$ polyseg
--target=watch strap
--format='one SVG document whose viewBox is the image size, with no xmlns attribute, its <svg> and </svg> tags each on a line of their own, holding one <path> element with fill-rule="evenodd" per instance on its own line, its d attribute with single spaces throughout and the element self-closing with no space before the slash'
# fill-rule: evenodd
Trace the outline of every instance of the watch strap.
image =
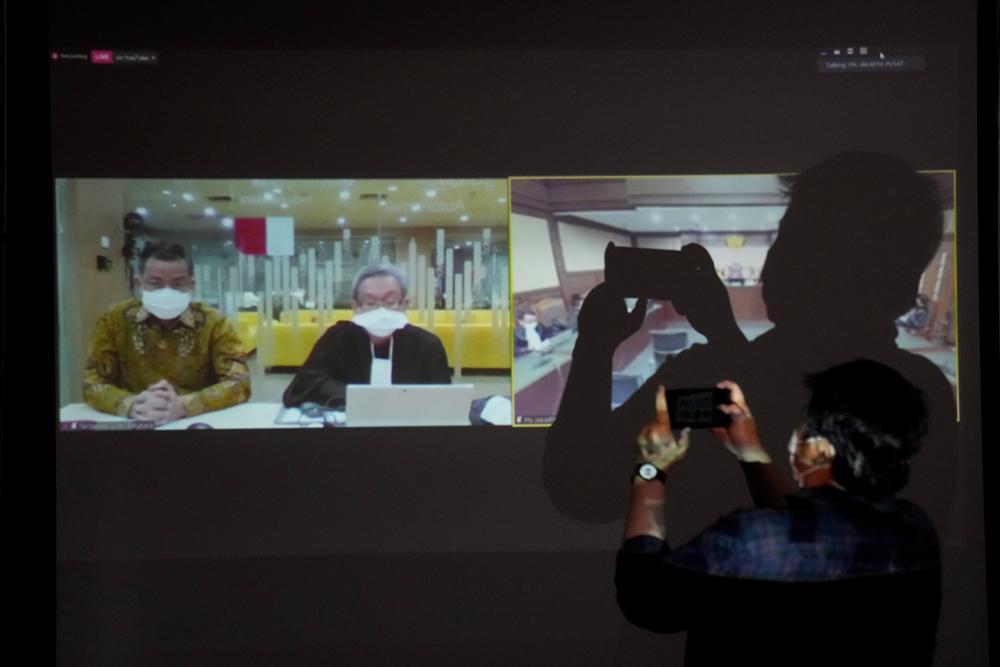
<svg viewBox="0 0 1000 667">
<path fill-rule="evenodd" d="M 641 462 L 636 464 L 631 478 L 633 482 L 638 478 L 644 481 L 658 480 L 661 482 L 665 483 L 666 477 L 665 471 L 662 470 L 650 463 L 646 462 Z M 640 469 L 647 465 L 653 467 L 656 471 L 655 477 L 647 478 L 640 474 Z"/>
</svg>

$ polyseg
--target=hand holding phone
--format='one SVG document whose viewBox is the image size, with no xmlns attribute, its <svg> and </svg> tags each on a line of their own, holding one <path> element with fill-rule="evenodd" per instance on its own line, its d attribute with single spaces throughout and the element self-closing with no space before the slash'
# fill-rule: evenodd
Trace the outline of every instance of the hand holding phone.
<svg viewBox="0 0 1000 667">
<path fill-rule="evenodd" d="M 724 429 L 731 424 L 730 415 L 718 406 L 731 403 L 730 392 L 727 387 L 716 387 L 712 388 L 674 389 L 666 392 L 666 399 L 673 428 L 720 428 Z"/>
<path fill-rule="evenodd" d="M 604 282 L 591 289 L 582 305 L 577 321 L 580 341 L 596 342 L 601 349 L 608 348 L 612 350 L 641 327 L 646 313 L 646 298 L 640 298 L 631 312 L 626 309 L 622 295 L 609 284 Z"/>
<path fill-rule="evenodd" d="M 726 380 L 718 383 L 717 388 L 727 392 L 731 398 L 727 403 L 719 405 L 718 410 L 730 418 L 730 422 L 727 426 L 713 428 L 712 431 L 734 455 L 742 461 L 768 463 L 770 459 L 761 445 L 756 425 L 742 390 L 737 384 L 731 381 Z"/>
<path fill-rule="evenodd" d="M 686 316 L 691 326 L 713 343 L 736 345 L 746 343 L 746 339 L 735 320 L 727 289 L 716 273 L 711 256 L 705 248 L 697 244 L 688 244 L 679 250 L 662 250 L 645 248 L 619 247 L 610 242 L 605 251 L 605 280 L 614 292 L 623 297 L 647 297 L 660 300 L 669 300 L 678 313 Z"/>
</svg>

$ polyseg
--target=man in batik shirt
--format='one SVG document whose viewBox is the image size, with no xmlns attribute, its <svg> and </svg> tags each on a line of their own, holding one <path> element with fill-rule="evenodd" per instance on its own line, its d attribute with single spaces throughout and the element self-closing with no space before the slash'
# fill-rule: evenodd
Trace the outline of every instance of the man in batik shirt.
<svg viewBox="0 0 1000 667">
<path fill-rule="evenodd" d="M 240 341 L 231 323 L 217 311 L 199 302 L 190 301 L 194 285 L 192 264 L 183 247 L 174 243 L 146 244 L 140 256 L 140 277 L 135 281 L 143 296 L 115 304 L 101 317 L 93 332 L 83 380 L 84 398 L 88 405 L 103 412 L 160 424 L 245 402 L 250 397 L 250 380 Z"/>
</svg>

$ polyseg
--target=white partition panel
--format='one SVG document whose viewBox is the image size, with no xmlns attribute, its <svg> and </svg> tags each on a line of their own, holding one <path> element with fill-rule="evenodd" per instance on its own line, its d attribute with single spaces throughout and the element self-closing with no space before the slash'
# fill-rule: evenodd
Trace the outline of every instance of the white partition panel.
<svg viewBox="0 0 1000 667">
<path fill-rule="evenodd" d="M 316 289 L 317 291 L 316 268 L 316 248 L 310 248 L 307 253 L 307 274 L 306 301 L 315 303 L 317 300 Z"/>
<path fill-rule="evenodd" d="M 424 288 L 425 298 L 425 315 L 424 319 L 428 322 L 428 326 L 433 328 L 434 324 L 435 305 L 434 296 L 434 286 L 436 282 L 436 275 L 433 267 L 427 267 L 424 272 L 425 278 L 425 284 Z"/>
<path fill-rule="evenodd" d="M 407 264 L 407 277 L 411 292 L 410 296 L 411 304 L 416 304 L 418 296 L 417 281 L 418 272 L 417 269 L 417 245 L 415 239 L 411 238 L 408 245 Z"/>
<path fill-rule="evenodd" d="M 462 306 L 466 319 L 469 316 L 472 304 L 472 263 L 469 259 L 464 262 L 463 275 Z"/>
<path fill-rule="evenodd" d="M 454 301 L 453 297 L 454 291 L 454 249 L 449 247 L 445 252 L 445 259 L 444 304 L 446 309 L 452 309 Z"/>
<path fill-rule="evenodd" d="M 455 285 L 455 293 L 453 314 L 454 318 L 454 367 L 456 377 L 460 377 L 462 372 L 463 346 L 463 310 L 461 305 L 463 300 L 463 279 L 462 274 L 456 274 Z"/>
</svg>

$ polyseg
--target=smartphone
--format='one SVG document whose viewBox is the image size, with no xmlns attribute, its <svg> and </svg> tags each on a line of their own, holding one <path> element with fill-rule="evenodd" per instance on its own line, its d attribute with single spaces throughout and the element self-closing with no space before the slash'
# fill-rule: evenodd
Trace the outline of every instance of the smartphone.
<svg viewBox="0 0 1000 667">
<path fill-rule="evenodd" d="M 730 416 L 719 410 L 717 406 L 732 403 L 729 389 L 711 388 L 676 389 L 665 391 L 672 429 L 693 428 L 704 428 L 727 427 L 731 421 Z"/>
<path fill-rule="evenodd" d="M 699 269 L 691 260 L 691 256 L 676 250 L 663 250 L 643 248 L 619 247 L 610 242 L 605 250 L 604 263 L 604 280 L 614 288 L 622 297 L 647 297 L 660 300 L 672 300 L 681 289 L 690 289 L 693 283 L 692 279 Z"/>
</svg>

